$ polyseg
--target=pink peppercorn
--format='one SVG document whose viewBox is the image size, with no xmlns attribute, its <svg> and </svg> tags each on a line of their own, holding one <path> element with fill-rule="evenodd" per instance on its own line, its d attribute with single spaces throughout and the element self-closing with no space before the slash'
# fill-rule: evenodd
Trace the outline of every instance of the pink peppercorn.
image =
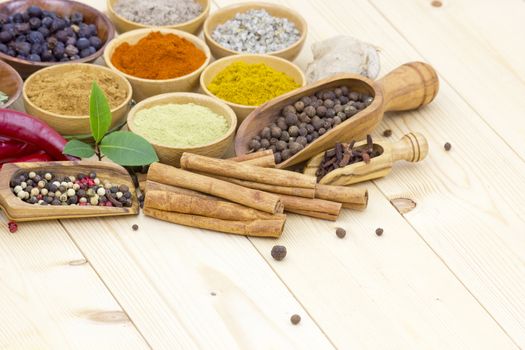
<svg viewBox="0 0 525 350">
<path fill-rule="evenodd" d="M 17 231 L 18 227 L 19 226 L 15 223 L 17 222 L 10 221 L 8 224 L 8 228 L 11 233 L 15 233 Z"/>
</svg>

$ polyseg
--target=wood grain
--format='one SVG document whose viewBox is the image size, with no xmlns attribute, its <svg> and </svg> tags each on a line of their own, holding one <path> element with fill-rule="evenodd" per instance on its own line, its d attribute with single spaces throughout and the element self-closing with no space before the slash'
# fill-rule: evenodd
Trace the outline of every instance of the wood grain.
<svg viewBox="0 0 525 350">
<path fill-rule="evenodd" d="M 470 0 L 452 1 L 442 1 L 444 5 L 438 8 L 430 6 L 430 2 L 425 0 L 392 2 L 387 0 L 372 0 L 370 2 L 380 15 L 376 18 L 384 17 L 380 21 L 394 26 L 396 31 L 400 33 L 404 41 L 410 43 L 410 49 L 403 54 L 411 56 L 421 56 L 433 63 L 442 76 L 498 135 L 502 137 L 522 159 L 525 159 L 525 123 L 522 117 L 525 113 L 525 69 L 522 58 L 525 53 L 523 45 L 516 41 L 516 34 L 525 32 L 524 18 L 525 8 L 521 0 L 506 0 L 493 7 L 491 2 Z M 495 113 L 493 101 L 508 101 L 499 105 Z M 392 52 L 392 56 L 401 57 L 396 53 Z M 378 44 L 382 39 L 374 38 Z M 374 35 L 366 34 L 371 40 Z"/>
<path fill-rule="evenodd" d="M 9 233 L 5 216 L 0 212 L 0 269 L 1 273 L 0 286 L 0 349 L 7 349 L 148 349 L 149 347 L 121 307 L 104 285 L 85 257 L 72 241 L 58 221 L 19 224 L 18 230 L 15 234 Z"/>
<path fill-rule="evenodd" d="M 252 239 L 258 251 L 244 238 L 196 231 L 164 223 L 150 225 L 145 217 L 65 221 L 66 228 L 153 348 L 302 348 L 322 349 L 331 347 L 324 335 L 339 348 L 400 348 L 436 349 L 451 348 L 508 349 L 516 348 L 506 333 L 520 336 L 523 328 L 521 302 L 523 276 L 519 256 L 525 247 L 519 234 L 523 210 L 516 198 L 523 186 L 516 174 L 524 173 L 512 153 L 480 120 L 450 86 L 444 83 L 435 103 L 416 114 L 387 116 L 377 129 L 391 128 L 398 137 L 410 129 L 430 134 L 429 168 L 406 164 L 397 166 L 392 176 L 377 182 L 382 188 L 370 187 L 370 207 L 364 212 L 344 211 L 337 224 L 290 215 L 289 227 L 279 242 L 288 246 L 289 254 L 285 260 L 275 263 L 268 254 L 272 244 L 266 240 Z M 316 40 L 347 33 L 380 46 L 384 72 L 408 60 L 422 60 L 420 56 L 368 2 L 316 1 L 285 0 L 279 2 L 300 10 L 310 25 L 306 47 Z M 484 103 L 486 113 L 496 120 L 500 115 L 492 113 L 494 99 L 480 92 L 476 84 L 503 101 L 495 92 L 509 90 L 509 86 L 477 84 L 484 69 L 475 73 L 461 70 L 455 87 L 472 84 L 468 103 Z M 383 191 L 395 202 L 396 198 L 415 199 L 417 205 L 405 216 L 411 221 L 406 222 L 384 196 Z M 513 104 L 498 103 L 503 116 L 516 115 L 512 107 L 521 105 L 521 101 L 513 100 Z M 446 36 L 449 45 L 462 38 L 465 25 Z M 515 136 L 514 141 L 523 142 L 516 126 L 495 125 Z M 20 252 L 14 258 L 17 264 L 33 260 L 33 252 Z M 306 48 L 298 58 L 297 62 L 303 69 L 312 56 Z M 512 81 L 510 75 L 486 74 L 492 82 Z M 422 14 L 403 10 L 404 20 L 414 23 Z M 304 319 L 294 328 L 289 322 L 290 313 L 299 313 Z M 439 153 L 444 141 L 452 141 L 454 154 Z M 343 241 L 333 233 L 336 226 L 345 227 L 348 233 Z M 460 56 L 450 56 L 460 66 L 478 62 L 476 57 L 464 62 Z M 379 239 L 373 231 L 380 225 L 386 230 Z M 435 51 L 442 55 L 449 51 L 439 43 Z M 466 54 L 466 41 L 454 54 Z M 91 4 L 103 9 L 103 0 L 92 0 Z M 0 337 L 17 333 L 6 327 Z M 129 229 L 134 222 L 141 226 L 135 233 Z M 517 190 L 510 194 L 507 186 L 517 184 Z M 221 6 L 239 1 L 219 0 Z M 33 309 L 10 315 L 29 315 Z M 438 64 L 438 71 L 446 71 L 446 65 Z M 422 36 L 432 45 L 431 34 Z M 495 165 L 489 161 L 494 155 L 498 159 Z M 420 20 L 415 35 L 423 28 Z M 60 336 L 50 332 L 49 340 Z"/>
</svg>

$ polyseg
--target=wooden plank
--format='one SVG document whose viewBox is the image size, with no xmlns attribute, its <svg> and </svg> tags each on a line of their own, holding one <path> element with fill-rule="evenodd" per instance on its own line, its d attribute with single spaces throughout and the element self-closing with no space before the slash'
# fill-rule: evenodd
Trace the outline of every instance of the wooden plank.
<svg viewBox="0 0 525 350">
<path fill-rule="evenodd" d="M 525 171 L 524 164 L 500 138 L 488 127 L 471 107 L 446 81 L 442 80 L 441 90 L 435 102 L 418 112 L 390 115 L 379 128 L 379 132 L 386 128 L 394 129 L 394 137 L 399 137 L 410 130 L 420 132 L 429 138 L 430 149 L 429 158 L 420 165 L 399 164 L 391 176 L 377 182 L 381 191 L 391 199 L 406 197 L 418 203 L 416 209 L 404 215 L 408 221 L 470 291 L 514 340 L 521 346 L 525 346 L 525 299 L 518 297 L 525 294 L 525 270 L 521 256 L 525 243 L 523 233 L 525 207 L 519 195 L 525 190 L 523 175 Z M 293 7 L 301 5 L 301 10 L 311 23 L 315 22 L 318 28 L 322 28 L 323 38 L 345 32 L 380 46 L 384 73 L 405 61 L 423 59 L 410 45 L 368 1 L 340 2 L 306 3 L 296 0 L 283 2 Z M 419 14 L 398 9 L 405 21 L 426 22 Z M 451 153 L 443 152 L 442 145 L 449 140 L 453 146 Z M 412 32 L 422 33 L 421 27 L 413 27 Z M 462 79 L 476 78 L 470 73 Z M 484 94 L 484 87 L 480 85 L 478 91 Z"/>
<path fill-rule="evenodd" d="M 525 48 L 516 37 L 525 32 L 525 23 L 523 19 L 525 8 L 523 1 L 511 0 L 503 0 L 496 5 L 488 1 L 442 1 L 443 7 L 433 7 L 428 0 L 405 0 L 392 2 L 387 0 L 371 0 L 375 8 L 379 10 L 387 21 L 393 25 L 418 53 L 433 64 L 441 75 L 468 103 L 512 148 L 521 158 L 525 160 L 525 120 L 523 116 L 525 112 L 525 65 L 522 58 L 525 54 Z"/>
<path fill-rule="evenodd" d="M 105 287 L 83 255 L 72 242 L 63 228 L 57 221 L 19 224 L 18 232 L 11 234 L 7 229 L 7 221 L 2 212 L 0 219 L 0 310 L 0 349 L 101 349 L 105 348 L 124 349 L 148 349 L 147 345 L 127 316 Z"/>
<path fill-rule="evenodd" d="M 62 221 L 65 226 L 110 289 L 152 347 L 158 349 L 193 349 L 197 348 L 230 349 L 332 349 L 331 344 L 246 238 L 184 227 L 146 217 L 141 214 L 138 218 L 123 218 Z M 303 317 L 299 327 L 290 324 L 290 316 L 296 313 Z M 140 226 L 137 232 L 130 228 L 135 222 Z"/>
<path fill-rule="evenodd" d="M 513 343 L 456 279 L 447 268 L 421 240 L 419 236 L 398 214 L 378 190 L 371 187 L 369 208 L 363 212 L 348 212 L 335 224 L 291 216 L 281 240 L 289 249 L 285 264 L 272 261 L 267 255 L 272 243 L 262 240 L 250 239 L 338 348 L 441 348 L 477 347 L 486 348 L 514 348 Z M 320 2 L 314 1 L 287 0 L 278 2 L 300 9 L 310 25 L 309 40 L 297 62 L 304 68 L 311 57 L 308 47 L 313 40 L 346 33 L 358 36 L 372 42 L 389 40 L 384 33 L 393 29 L 370 6 L 332 0 Z M 418 59 L 418 54 L 408 49 L 409 57 L 405 53 L 406 42 L 402 47 L 392 52 L 383 49 L 385 72 L 406 61 Z M 347 241 L 337 241 L 334 231 L 336 225 L 345 227 L 349 231 Z M 426 162 L 419 165 L 401 165 L 407 174 L 416 174 L 427 166 Z M 434 110 L 434 122 L 440 122 L 443 111 L 440 102 L 439 107 L 431 106 L 427 110 Z M 381 225 L 387 233 L 380 238 L 375 236 L 374 229 Z M 238 1 L 218 0 L 218 5 L 227 5 Z M 440 95 L 455 96 L 453 91 L 446 89 Z M 381 127 L 395 127 L 390 120 Z M 403 136 L 398 126 L 396 136 Z M 479 320 L 483 324 L 470 327 Z M 413 130 L 422 130 L 419 123 Z M 413 120 L 422 120 L 412 115 Z M 485 331 L 478 331 L 481 326 Z"/>
</svg>

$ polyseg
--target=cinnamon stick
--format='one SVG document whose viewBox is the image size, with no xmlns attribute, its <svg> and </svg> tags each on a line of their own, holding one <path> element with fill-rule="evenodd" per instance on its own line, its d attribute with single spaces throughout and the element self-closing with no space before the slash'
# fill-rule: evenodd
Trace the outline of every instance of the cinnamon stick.
<svg viewBox="0 0 525 350">
<path fill-rule="evenodd" d="M 341 203 L 320 199 L 311 199 L 291 196 L 285 195 L 279 195 L 284 205 L 285 211 L 294 212 L 294 210 L 303 213 L 321 213 L 326 214 L 337 217 L 339 214 L 342 207 Z"/>
<path fill-rule="evenodd" d="M 227 177 L 215 175 L 210 175 L 218 179 L 239 185 L 246 187 L 276 194 L 282 194 L 300 197 L 311 198 L 313 199 L 315 195 L 315 189 L 282 186 L 272 185 L 243 180 Z"/>
<path fill-rule="evenodd" d="M 233 202 L 244 205 L 251 208 L 256 209 L 273 214 L 283 212 L 283 206 L 280 198 L 276 195 L 261 191 L 251 189 L 203 175 L 197 174 L 159 163 L 154 163 L 150 166 L 147 179 L 154 181 L 210 194 L 222 198 L 227 199 Z M 230 161 L 231 164 L 238 164 Z"/>
<path fill-rule="evenodd" d="M 261 237 L 271 237 L 278 238 L 282 233 L 285 221 L 284 218 L 265 220 L 258 219 L 250 221 L 237 221 L 225 220 L 195 215 L 171 212 L 145 207 L 144 214 L 158 219 L 182 225 L 234 234 Z"/>
<path fill-rule="evenodd" d="M 274 155 L 272 150 L 266 150 L 247 154 L 227 159 L 234 161 L 261 167 L 270 168 L 275 168 L 276 165 Z"/>
<path fill-rule="evenodd" d="M 189 153 L 183 153 L 180 162 L 183 169 L 201 172 L 214 175 L 225 176 L 238 179 L 273 185 L 304 188 L 315 188 L 316 182 L 315 177 L 311 177 L 306 175 L 284 170 L 267 168 L 263 168 L 247 164 L 235 162 L 230 160 L 217 159 Z"/>
<path fill-rule="evenodd" d="M 321 199 L 343 203 L 344 208 L 350 207 L 353 209 L 360 208 L 358 209 L 363 209 L 367 207 L 368 199 L 368 191 L 364 188 L 351 187 L 343 186 L 338 186 L 317 184 L 316 186 L 315 197 Z M 345 206 L 346 203 L 350 206 Z"/>
<path fill-rule="evenodd" d="M 310 211 L 305 210 L 293 209 L 287 209 L 288 212 L 304 216 L 333 221 L 336 221 L 338 217 L 337 215 L 334 215 L 326 213 Z"/>
<path fill-rule="evenodd" d="M 183 194 L 171 192 L 155 190 L 150 190 L 147 194 L 144 205 L 144 207 L 167 211 L 172 211 L 185 214 L 189 214 L 216 218 L 225 220 L 240 221 L 250 221 L 260 219 L 266 220 L 271 219 L 282 219 L 285 214 L 270 214 L 250 208 L 234 203 L 199 197 L 192 194 Z"/>
</svg>

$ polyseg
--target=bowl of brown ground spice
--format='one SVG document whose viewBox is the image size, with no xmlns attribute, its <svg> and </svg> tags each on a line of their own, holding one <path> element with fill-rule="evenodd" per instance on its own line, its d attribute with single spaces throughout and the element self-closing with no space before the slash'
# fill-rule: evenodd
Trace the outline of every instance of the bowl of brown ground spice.
<svg viewBox="0 0 525 350">
<path fill-rule="evenodd" d="M 108 15 L 117 28 L 118 32 L 122 33 L 137 29 L 156 27 L 163 27 L 185 31 L 197 35 L 210 12 L 210 0 L 157 0 L 153 1 L 133 0 L 108 0 L 106 1 Z"/>
<path fill-rule="evenodd" d="M 204 41 L 191 34 L 180 30 L 160 28 L 152 29 L 138 29 L 123 34 L 112 40 L 106 47 L 103 57 L 109 68 L 125 76 L 133 87 L 133 99 L 138 102 L 155 95 L 172 92 L 188 92 L 197 87 L 200 75 L 210 61 L 211 53 Z"/>
<path fill-rule="evenodd" d="M 104 92 L 110 106 L 112 117 L 111 129 L 123 126 L 125 122 L 131 104 L 132 88 L 130 84 L 125 78 L 106 67 L 96 65 L 76 63 L 67 63 L 45 68 L 33 74 L 26 80 L 23 90 L 23 98 L 26 111 L 30 114 L 44 121 L 64 136 L 90 135 L 89 114 L 89 98 L 93 81 L 97 82 Z"/>
</svg>

